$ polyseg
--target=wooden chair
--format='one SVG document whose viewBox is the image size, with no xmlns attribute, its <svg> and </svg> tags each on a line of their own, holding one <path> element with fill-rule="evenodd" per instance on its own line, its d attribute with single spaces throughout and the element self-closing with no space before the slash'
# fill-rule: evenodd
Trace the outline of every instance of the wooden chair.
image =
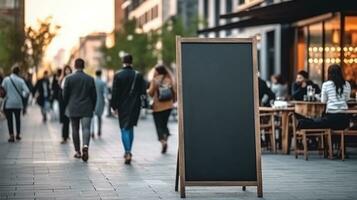
<svg viewBox="0 0 357 200">
<path fill-rule="evenodd" d="M 261 135 L 269 136 L 270 143 L 272 152 L 276 153 L 276 149 L 275 132 L 274 113 L 275 112 L 263 112 L 265 113 L 260 113 L 260 127 Z M 263 130 L 265 131 L 262 131 Z"/>
<path fill-rule="evenodd" d="M 352 125 L 346 129 L 342 130 L 334 130 L 332 131 L 332 135 L 335 135 L 340 137 L 340 139 L 339 152 L 341 156 L 341 160 L 344 161 L 345 157 L 345 136 L 350 136 L 357 137 L 357 130 L 352 128 L 355 126 L 357 126 L 357 124 L 353 124 L 352 122 Z"/>
<path fill-rule="evenodd" d="M 303 153 L 304 155 L 305 160 L 308 160 L 308 144 L 307 142 L 309 137 L 318 137 L 319 139 L 319 145 L 318 149 L 321 154 L 322 149 L 324 154 L 325 153 L 326 153 L 325 141 L 325 137 L 327 138 L 328 158 L 331 159 L 333 158 L 332 149 L 331 129 L 301 129 L 296 131 L 294 138 L 295 150 L 295 158 L 299 158 L 298 157 L 299 154 Z M 297 141 L 301 140 L 303 146 L 302 150 L 298 148 Z"/>
<path fill-rule="evenodd" d="M 333 158 L 332 146 L 331 129 L 297 129 L 296 126 L 297 124 L 295 119 L 294 121 L 295 125 L 294 135 L 293 139 L 295 148 L 295 157 L 298 158 L 298 155 L 302 153 L 304 156 L 305 160 L 308 160 L 308 138 L 313 137 L 318 138 L 319 142 L 318 146 L 319 154 L 324 153 L 326 157 L 328 151 L 328 158 L 331 159 Z M 313 103 L 305 102 L 300 105 L 296 104 L 295 107 L 295 112 L 311 118 L 315 118 L 321 116 L 325 109 L 325 105 L 320 103 Z M 299 149 L 299 146 L 297 145 L 297 141 L 301 141 L 303 149 Z M 327 141 L 327 148 L 325 145 L 325 138 Z"/>
</svg>

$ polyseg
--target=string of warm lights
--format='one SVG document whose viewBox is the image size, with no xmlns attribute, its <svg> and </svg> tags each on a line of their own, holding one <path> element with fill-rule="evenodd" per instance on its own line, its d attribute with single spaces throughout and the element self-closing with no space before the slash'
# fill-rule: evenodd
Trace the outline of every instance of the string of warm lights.
<svg viewBox="0 0 357 200">
<path fill-rule="evenodd" d="M 337 63 L 337 64 L 341 63 L 341 59 L 339 58 L 338 58 L 341 51 L 341 49 L 344 53 L 345 59 L 344 57 L 343 62 L 346 64 L 357 64 L 357 57 L 353 56 L 353 54 L 357 53 L 357 47 L 351 47 L 353 46 L 346 47 L 340 48 L 342 47 L 324 47 L 326 48 L 316 46 L 314 47 L 309 47 L 308 50 L 311 55 L 308 61 L 311 64 L 320 64 L 324 62 L 328 64 L 332 64 Z M 321 54 L 324 50 L 327 54 L 325 60 L 323 59 Z"/>
<path fill-rule="evenodd" d="M 325 52 L 337 52 L 335 51 L 339 52 L 341 51 L 341 47 L 325 47 Z M 321 52 L 323 51 L 323 47 L 310 47 L 308 48 L 309 52 Z M 351 46 L 349 47 L 344 47 L 343 50 L 345 52 L 357 52 L 357 47 L 353 47 Z"/>
</svg>

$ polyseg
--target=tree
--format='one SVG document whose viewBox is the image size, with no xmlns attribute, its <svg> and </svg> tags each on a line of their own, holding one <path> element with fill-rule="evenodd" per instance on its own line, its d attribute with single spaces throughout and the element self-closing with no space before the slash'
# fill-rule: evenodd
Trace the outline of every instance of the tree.
<svg viewBox="0 0 357 200">
<path fill-rule="evenodd" d="M 178 35 L 184 37 L 195 36 L 197 32 L 197 29 L 199 20 L 195 18 L 190 20 L 192 23 L 187 27 L 184 26 L 182 18 L 180 16 L 177 16 L 173 17 L 164 24 L 161 29 L 161 33 L 160 37 L 162 44 L 161 54 L 163 63 L 167 66 L 171 66 L 171 64 L 175 62 L 176 52 L 176 36 Z"/>
<path fill-rule="evenodd" d="M 23 57 L 22 56 L 21 48 L 23 44 L 23 36 L 21 30 L 16 30 L 16 28 L 14 24 L 4 19 L 1 19 L 0 22 L 0 67 L 4 69 L 5 73 L 9 73 L 11 67 L 14 63 L 22 61 Z"/>
<path fill-rule="evenodd" d="M 102 51 L 105 56 L 105 64 L 106 68 L 113 69 L 115 70 L 120 68 L 122 65 L 120 57 L 121 54 L 129 53 L 133 55 L 133 64 L 137 69 L 143 73 L 147 72 L 151 68 L 156 64 L 157 60 L 157 53 L 155 49 L 155 45 L 157 41 L 158 35 L 154 32 L 144 33 L 137 30 L 136 20 L 130 20 L 125 23 L 120 31 L 115 34 L 115 45 L 110 48 L 103 48 Z"/>
<path fill-rule="evenodd" d="M 53 38 L 57 35 L 60 26 L 52 24 L 52 17 L 47 17 L 46 19 L 38 21 L 38 27 L 27 27 L 25 31 L 25 39 L 23 47 L 24 58 L 23 63 L 24 68 L 27 69 L 30 67 L 34 67 L 37 75 L 38 68 L 42 60 L 48 45 L 52 42 Z"/>
</svg>

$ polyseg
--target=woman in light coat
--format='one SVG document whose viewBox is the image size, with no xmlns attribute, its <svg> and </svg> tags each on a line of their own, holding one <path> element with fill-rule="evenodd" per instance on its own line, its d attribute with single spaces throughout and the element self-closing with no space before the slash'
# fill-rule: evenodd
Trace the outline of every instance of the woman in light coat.
<svg viewBox="0 0 357 200">
<path fill-rule="evenodd" d="M 30 92 L 24 80 L 20 76 L 20 69 L 17 65 L 12 68 L 12 74 L 4 79 L 1 86 L 5 89 L 6 93 L 4 104 L 4 110 L 7 121 L 10 138 L 9 137 L 8 142 L 15 142 L 15 139 L 13 127 L 13 116 L 15 116 L 16 126 L 16 140 L 21 140 L 21 111 L 24 107 L 24 98 L 28 96 L 29 92 Z"/>
<path fill-rule="evenodd" d="M 164 65 L 160 65 L 155 68 L 155 72 L 153 80 L 150 82 L 150 86 L 147 92 L 153 99 L 153 103 L 152 107 L 154 120 L 158 136 L 158 138 L 162 145 L 162 154 L 166 153 L 168 145 L 167 146 L 167 141 L 170 134 L 168 127 L 168 122 L 171 112 L 174 107 L 174 103 L 176 100 L 176 89 L 174 84 L 174 80 Z M 167 94 L 171 92 L 171 98 L 160 99 L 161 94 L 159 92 L 165 90 Z M 168 89 L 162 89 L 166 87 Z"/>
</svg>

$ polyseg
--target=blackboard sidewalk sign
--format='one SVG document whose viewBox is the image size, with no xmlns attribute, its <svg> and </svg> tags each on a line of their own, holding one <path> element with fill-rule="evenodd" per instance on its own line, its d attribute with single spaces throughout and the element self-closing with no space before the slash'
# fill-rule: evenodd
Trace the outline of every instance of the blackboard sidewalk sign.
<svg viewBox="0 0 357 200">
<path fill-rule="evenodd" d="M 179 136 L 179 148 L 178 152 L 175 191 L 180 190 L 181 199 L 186 197 L 185 188 L 191 186 L 242 186 L 243 191 L 248 186 L 256 186 L 258 198 L 263 196 L 259 123 L 258 86 L 257 67 L 257 55 L 256 42 L 254 38 L 183 38 L 176 36 L 176 63 L 178 98 Z"/>
</svg>

